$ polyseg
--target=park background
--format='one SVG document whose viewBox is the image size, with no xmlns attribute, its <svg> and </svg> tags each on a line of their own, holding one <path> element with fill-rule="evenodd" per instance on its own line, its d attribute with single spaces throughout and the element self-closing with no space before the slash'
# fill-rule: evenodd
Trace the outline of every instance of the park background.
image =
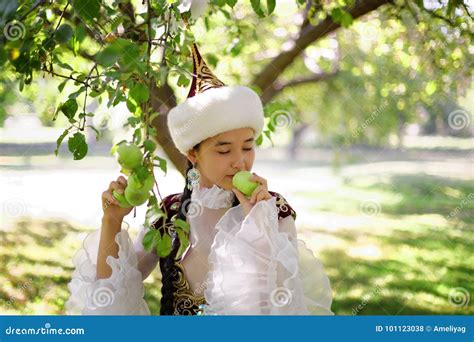
<svg viewBox="0 0 474 342">
<path fill-rule="evenodd" d="M 213 1 L 191 29 L 202 54 L 216 75 L 227 84 L 244 84 L 263 89 L 267 128 L 257 152 L 253 171 L 267 178 L 270 190 L 280 192 L 297 212 L 297 233 L 323 262 L 333 288 L 333 311 L 339 315 L 474 314 L 471 296 L 474 289 L 474 229 L 473 136 L 472 111 L 474 107 L 472 19 L 473 2 L 454 1 L 277 1 L 273 10 L 271 1 Z M 0 308 L 1 314 L 64 314 L 73 257 L 87 233 L 101 226 L 101 194 L 121 172 L 110 150 L 114 144 L 135 134 L 130 126 L 124 127 L 135 107 L 124 99 L 107 108 L 105 92 L 88 99 L 84 112 L 95 114 L 81 118 L 94 129 L 84 130 L 87 156 L 75 161 L 64 139 L 56 157 L 57 139 L 71 123 L 63 104 L 80 84 L 54 76 L 50 69 L 33 69 L 32 76 L 17 63 L 19 59 L 28 64 L 34 55 L 25 53 L 26 40 L 32 45 L 47 41 L 49 30 L 67 25 L 47 51 L 56 53 L 55 74 L 73 75 L 84 81 L 97 57 L 102 65 L 120 57 L 100 54 L 120 28 L 143 23 L 146 6 L 140 1 L 107 2 L 87 0 L 87 10 L 76 2 L 0 1 L 1 44 L 0 49 Z M 179 56 L 167 55 L 170 67 L 156 94 L 155 109 L 163 115 L 156 119 L 158 155 L 167 161 L 166 173 L 156 168 L 162 196 L 183 191 L 182 165 L 172 144 L 165 143 L 163 121 L 170 106 L 185 99 L 190 79 L 189 50 Z M 158 267 L 145 282 L 145 298 L 153 314 L 159 314 L 160 274 Z M 138 208 L 136 217 L 126 217 L 132 236 L 144 219 L 145 208 Z M 82 92 L 75 97 L 80 108 L 84 105 Z M 132 34 L 125 30 L 124 38 L 134 41 Z"/>
</svg>

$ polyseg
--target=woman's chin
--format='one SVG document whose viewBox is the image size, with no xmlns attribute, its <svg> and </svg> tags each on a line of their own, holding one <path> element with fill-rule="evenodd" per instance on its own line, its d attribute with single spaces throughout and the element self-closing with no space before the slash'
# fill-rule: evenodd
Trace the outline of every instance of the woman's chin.
<svg viewBox="0 0 474 342">
<path fill-rule="evenodd" d="M 224 179 L 217 185 L 223 189 L 227 190 L 231 190 L 233 187 L 232 181 L 232 177 L 225 176 Z"/>
</svg>

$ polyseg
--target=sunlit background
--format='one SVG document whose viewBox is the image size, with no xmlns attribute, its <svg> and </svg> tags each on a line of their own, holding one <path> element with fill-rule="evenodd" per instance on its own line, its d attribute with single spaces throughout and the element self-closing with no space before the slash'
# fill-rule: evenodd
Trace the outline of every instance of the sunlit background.
<svg viewBox="0 0 474 342">
<path fill-rule="evenodd" d="M 287 80 L 298 74 L 337 69 L 329 79 L 286 89 L 277 96 L 276 129 L 271 143 L 267 138 L 258 149 L 253 171 L 267 179 L 271 190 L 281 193 L 296 211 L 298 234 L 323 262 L 333 288 L 333 312 L 344 315 L 473 314 L 472 296 L 474 288 L 474 212 L 473 127 L 474 89 L 472 79 L 462 73 L 472 67 L 473 44 L 469 42 L 462 48 L 450 47 L 449 52 L 460 63 L 447 65 L 441 80 L 435 79 L 426 61 L 432 50 L 442 48 L 414 45 L 421 38 L 410 36 L 406 23 L 386 19 L 387 13 L 374 11 L 353 25 L 328 36 L 306 50 L 284 75 Z M 63 314 L 72 270 L 72 257 L 89 231 L 99 228 L 102 215 L 101 194 L 120 174 L 118 165 L 110 150 L 114 143 L 131 137 L 131 131 L 122 127 L 129 114 L 125 104 L 112 108 L 91 100 L 87 110 L 97 115 L 88 122 L 100 131 L 99 141 L 93 131 L 87 131 L 88 155 L 82 160 L 74 162 L 65 142 L 55 157 L 56 141 L 66 127 L 66 118 L 50 121 L 72 83 L 60 94 L 57 89 L 60 81 L 47 76 L 38 78 L 20 93 L 13 72 L 1 72 L 0 80 L 0 311 L 6 314 Z M 208 33 L 199 22 L 195 31 L 206 59 L 223 56 L 213 67 L 227 83 L 248 82 L 257 64 L 292 46 L 289 39 L 297 33 L 301 20 L 292 1 L 283 1 L 277 8 L 274 19 L 259 28 L 272 35 L 255 41 L 235 41 L 231 34 L 223 38 L 220 27 Z M 184 179 L 168 159 L 168 171 L 155 170 L 162 196 L 183 191 Z M 160 273 L 158 267 L 147 280 L 145 298 L 154 314 L 159 313 Z M 133 236 L 144 219 L 144 209 L 139 207 L 134 218 L 133 212 L 126 219 Z M 242 19 L 251 12 L 248 5 L 235 10 Z M 244 49 L 241 55 L 225 54 L 234 48 Z M 182 99 L 188 89 L 180 87 L 176 91 Z M 74 68 L 82 68 L 80 59 L 70 62 Z M 160 148 L 156 154 L 167 158 Z"/>
</svg>

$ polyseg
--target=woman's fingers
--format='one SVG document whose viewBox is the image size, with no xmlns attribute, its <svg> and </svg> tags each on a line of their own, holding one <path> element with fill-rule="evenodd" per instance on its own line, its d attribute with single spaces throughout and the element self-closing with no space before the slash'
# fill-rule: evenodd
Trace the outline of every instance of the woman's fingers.
<svg viewBox="0 0 474 342">
<path fill-rule="evenodd" d="M 109 186 L 109 190 L 112 194 L 113 190 L 115 190 L 121 194 L 125 193 L 124 192 L 125 186 L 121 184 L 118 182 L 112 181 Z"/>
<path fill-rule="evenodd" d="M 119 203 L 113 196 L 111 192 L 112 191 L 106 191 L 102 194 L 103 206 L 104 211 L 109 206 L 112 204 L 117 205 L 119 205 Z"/>
<path fill-rule="evenodd" d="M 126 178 L 122 176 L 119 176 L 117 179 L 117 183 L 121 184 L 124 188 L 126 187 L 128 183 Z"/>
<path fill-rule="evenodd" d="M 257 198 L 257 195 L 263 191 L 267 191 L 266 190 L 265 186 L 261 185 L 254 190 L 250 199 L 250 203 L 255 203 Z"/>
<path fill-rule="evenodd" d="M 257 195 L 256 202 L 258 202 L 262 200 L 267 200 L 271 198 L 271 195 L 267 192 L 269 191 L 263 191 L 261 192 Z"/>
<path fill-rule="evenodd" d="M 256 181 L 265 186 L 266 188 L 267 186 L 267 180 L 265 178 L 261 177 L 254 173 L 253 174 L 251 178 L 251 180 Z"/>
</svg>

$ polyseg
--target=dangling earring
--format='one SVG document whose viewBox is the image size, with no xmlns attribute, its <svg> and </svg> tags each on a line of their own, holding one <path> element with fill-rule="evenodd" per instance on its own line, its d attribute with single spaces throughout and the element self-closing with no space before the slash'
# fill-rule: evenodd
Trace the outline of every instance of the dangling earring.
<svg viewBox="0 0 474 342">
<path fill-rule="evenodd" d="M 200 173 L 198 169 L 197 169 L 194 164 L 193 166 L 187 173 L 187 187 L 190 191 L 191 190 L 200 183 Z"/>
</svg>

